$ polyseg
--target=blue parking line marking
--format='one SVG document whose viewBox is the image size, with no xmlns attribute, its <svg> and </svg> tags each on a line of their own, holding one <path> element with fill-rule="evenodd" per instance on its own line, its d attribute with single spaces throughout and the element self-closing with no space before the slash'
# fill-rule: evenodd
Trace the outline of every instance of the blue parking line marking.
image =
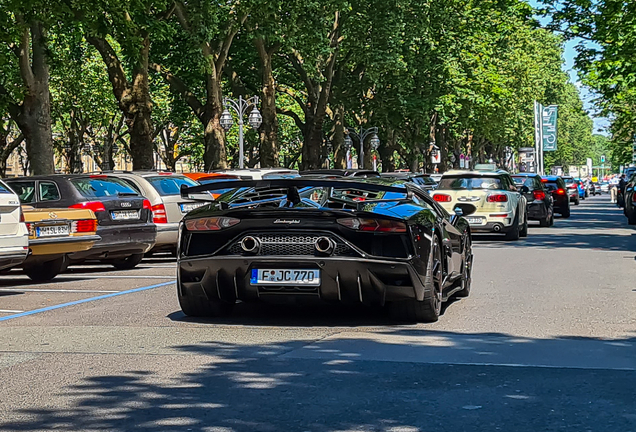
<svg viewBox="0 0 636 432">
<path fill-rule="evenodd" d="M 39 309 L 24 312 L 3 317 L 0 317 L 0 322 L 35 314 L 84 303 L 118 296 L 152 289 L 176 283 L 175 279 L 173 281 L 152 285 L 119 292 L 80 300 L 47 307 Z"/>
</svg>

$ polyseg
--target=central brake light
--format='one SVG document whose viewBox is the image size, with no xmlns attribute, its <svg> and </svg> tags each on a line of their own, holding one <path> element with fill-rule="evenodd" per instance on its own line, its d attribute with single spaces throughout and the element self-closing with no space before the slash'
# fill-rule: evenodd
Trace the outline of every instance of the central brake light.
<svg viewBox="0 0 636 432">
<path fill-rule="evenodd" d="M 102 212 L 106 211 L 105 207 L 103 203 L 99 201 L 89 201 L 91 202 L 87 202 L 79 203 L 69 206 L 69 208 L 80 209 L 87 209 L 91 210 L 95 213 Z"/>
<path fill-rule="evenodd" d="M 498 194 L 494 195 L 491 195 L 487 197 L 487 202 L 491 203 L 496 202 L 494 203 L 506 202 L 509 200 L 508 199 L 507 195 L 503 194 Z"/>
<path fill-rule="evenodd" d="M 435 194 L 433 197 L 433 199 L 437 202 L 451 202 L 452 200 L 451 196 L 446 194 Z"/>
<path fill-rule="evenodd" d="M 152 205 L 151 209 L 153 216 L 153 223 L 157 224 L 160 223 L 168 223 L 167 216 L 167 215 L 164 204 L 158 204 L 153 206 Z M 149 201 L 148 204 L 150 204 Z"/>
<path fill-rule="evenodd" d="M 360 231 L 367 232 L 406 233 L 406 224 L 402 222 L 383 219 L 370 219 L 348 218 L 337 219 L 337 223 L 348 228 Z"/>
<path fill-rule="evenodd" d="M 535 190 L 534 192 L 533 190 L 534 199 L 537 200 L 544 200 L 546 195 L 545 194 L 543 191 Z"/>
<path fill-rule="evenodd" d="M 93 232 L 97 231 L 97 219 L 89 219 L 87 220 L 78 220 L 72 222 L 72 233 L 84 233 Z"/>
<path fill-rule="evenodd" d="M 229 217 L 209 217 L 207 218 L 202 218 L 186 220 L 185 223 L 187 230 L 192 231 L 216 231 L 231 227 L 241 222 L 240 220 L 235 218 Z"/>
</svg>

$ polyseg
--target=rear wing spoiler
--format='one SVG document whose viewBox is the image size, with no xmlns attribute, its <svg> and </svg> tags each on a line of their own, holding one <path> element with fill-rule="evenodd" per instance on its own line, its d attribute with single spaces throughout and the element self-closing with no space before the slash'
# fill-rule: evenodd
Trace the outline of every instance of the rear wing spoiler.
<svg viewBox="0 0 636 432">
<path fill-rule="evenodd" d="M 291 178 L 289 179 L 233 180 L 221 181 L 189 187 L 185 185 L 181 185 L 181 197 L 187 199 L 192 194 L 223 189 L 248 188 L 292 188 L 315 187 L 338 188 L 345 188 L 358 189 L 363 191 L 378 192 L 390 192 L 407 194 L 411 193 L 408 187 L 400 187 L 362 181 L 356 180 L 332 179 L 316 178 L 318 179 L 304 178 Z"/>
<path fill-rule="evenodd" d="M 305 177 L 285 179 L 241 180 L 229 180 L 188 187 L 184 185 L 181 186 L 181 197 L 185 199 L 192 199 L 198 201 L 217 202 L 210 194 L 208 198 L 204 193 L 216 190 L 225 189 L 251 188 L 280 189 L 287 189 L 287 200 L 292 203 L 296 203 L 300 201 L 298 189 L 303 188 L 321 187 L 329 189 L 330 199 L 334 189 L 353 189 L 368 192 L 390 192 L 404 194 L 404 198 L 394 199 L 377 199 L 356 203 L 358 207 L 371 202 L 392 202 L 412 199 L 412 192 L 410 187 L 406 184 L 401 187 L 357 180 L 340 179 L 306 178 Z"/>
</svg>

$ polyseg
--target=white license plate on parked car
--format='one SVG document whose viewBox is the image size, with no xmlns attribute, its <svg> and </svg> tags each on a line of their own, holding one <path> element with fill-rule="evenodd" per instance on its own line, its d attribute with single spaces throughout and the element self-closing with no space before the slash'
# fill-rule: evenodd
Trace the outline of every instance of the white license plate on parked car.
<svg viewBox="0 0 636 432">
<path fill-rule="evenodd" d="M 271 285 L 316 286 L 320 286 L 320 270 L 304 269 L 253 269 L 252 272 L 250 281 L 252 285 Z"/>
<path fill-rule="evenodd" d="M 467 217 L 466 219 L 470 225 L 481 225 L 485 224 L 485 218 L 477 217 Z"/>
<path fill-rule="evenodd" d="M 69 225 L 66 224 L 64 225 L 44 226 L 40 227 L 36 227 L 36 237 L 45 237 L 62 236 L 66 236 L 70 235 L 70 230 Z"/>
<path fill-rule="evenodd" d="M 137 210 L 123 210 L 119 211 L 112 211 L 111 214 L 112 220 L 128 220 L 139 219 L 139 211 Z"/>
<path fill-rule="evenodd" d="M 181 213 L 187 213 L 191 211 L 204 205 L 206 204 L 204 203 L 184 203 L 180 204 Z"/>
</svg>

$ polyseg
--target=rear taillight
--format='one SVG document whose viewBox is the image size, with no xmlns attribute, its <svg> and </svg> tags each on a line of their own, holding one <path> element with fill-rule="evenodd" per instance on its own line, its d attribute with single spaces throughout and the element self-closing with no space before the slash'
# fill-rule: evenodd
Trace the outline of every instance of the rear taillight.
<svg viewBox="0 0 636 432">
<path fill-rule="evenodd" d="M 25 222 L 25 217 L 22 209 L 20 206 L 20 214 L 19 219 L 20 217 L 20 222 Z"/>
<path fill-rule="evenodd" d="M 532 192 L 535 200 L 544 200 L 546 195 L 545 194 L 543 191 L 536 190 Z"/>
<path fill-rule="evenodd" d="M 209 217 L 207 218 L 202 218 L 186 220 L 185 223 L 187 230 L 192 231 L 216 231 L 231 227 L 241 222 L 239 219 L 228 217 Z"/>
<path fill-rule="evenodd" d="M 564 195 L 566 194 L 566 190 L 561 188 L 560 188 L 556 190 L 556 193 L 559 195 Z"/>
<path fill-rule="evenodd" d="M 494 203 L 492 202 L 498 203 L 502 202 L 506 202 L 509 200 L 508 199 L 507 195 L 503 194 L 496 194 L 494 195 L 489 195 L 487 198 L 487 202 Z"/>
<path fill-rule="evenodd" d="M 433 194 L 433 199 L 437 202 L 451 202 L 452 200 L 451 196 L 446 194 L 435 194 L 434 196 Z"/>
<path fill-rule="evenodd" d="M 146 209 L 152 211 L 152 206 L 149 200 L 148 199 L 144 199 L 143 202 L 143 209 Z"/>
<path fill-rule="evenodd" d="M 160 223 L 168 223 L 165 207 L 163 204 L 158 204 L 150 207 L 153 215 L 153 221 L 155 224 Z"/>
<path fill-rule="evenodd" d="M 89 219 L 87 220 L 78 220 L 72 222 L 72 233 L 82 233 L 95 232 L 97 229 L 97 219 Z"/>
<path fill-rule="evenodd" d="M 576 184 L 572 184 L 568 186 L 568 188 L 573 189 L 577 188 Z"/>
<path fill-rule="evenodd" d="M 105 207 L 102 202 L 96 201 L 91 201 L 93 202 L 88 202 L 78 203 L 70 206 L 69 208 L 80 209 L 87 209 L 91 210 L 95 213 L 102 212 L 106 211 Z"/>
<path fill-rule="evenodd" d="M 398 233 L 402 233 L 406 232 L 406 224 L 402 222 L 382 219 L 370 219 L 348 218 L 337 219 L 338 224 L 346 227 L 352 229 L 365 232 L 377 232 Z"/>
<path fill-rule="evenodd" d="M 26 223 L 27 231 L 28 229 L 29 236 L 35 236 L 35 232 L 34 229 L 35 228 L 33 223 Z"/>
</svg>

